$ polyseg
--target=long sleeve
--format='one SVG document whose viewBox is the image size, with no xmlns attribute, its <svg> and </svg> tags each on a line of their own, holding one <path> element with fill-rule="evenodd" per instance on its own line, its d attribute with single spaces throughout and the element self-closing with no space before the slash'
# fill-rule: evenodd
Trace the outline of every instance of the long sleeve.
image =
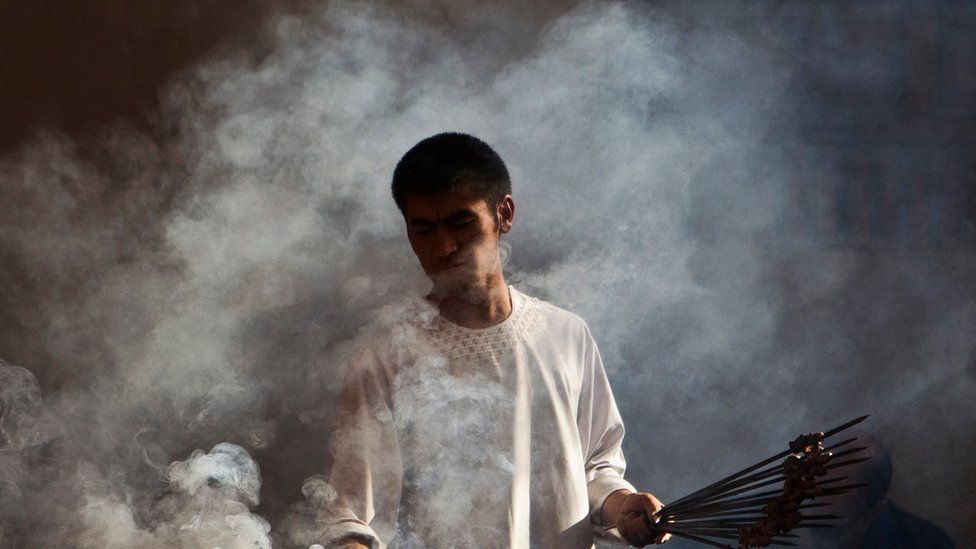
<svg viewBox="0 0 976 549">
<path fill-rule="evenodd" d="M 402 482 L 402 465 L 391 410 L 389 376 L 374 353 L 367 349 L 358 358 L 347 373 L 339 401 L 336 427 L 330 447 L 334 461 L 328 479 L 338 495 L 330 508 L 329 539 L 323 541 L 327 544 L 348 537 L 369 541 L 372 549 L 381 548 L 394 536 Z"/>
<path fill-rule="evenodd" d="M 637 490 L 623 478 L 626 465 L 621 446 L 624 435 L 624 426 L 616 405 L 597 346 L 585 324 L 583 328 L 583 372 L 577 419 L 582 447 L 585 453 L 585 466 L 591 522 L 598 537 L 613 540 L 618 540 L 604 531 L 601 522 L 601 514 L 604 501 L 613 492 L 622 489 Z"/>
</svg>

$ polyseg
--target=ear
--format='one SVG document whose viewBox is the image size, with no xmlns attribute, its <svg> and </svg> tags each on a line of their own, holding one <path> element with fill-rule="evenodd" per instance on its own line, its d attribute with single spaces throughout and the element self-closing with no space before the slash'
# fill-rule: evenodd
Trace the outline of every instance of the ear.
<svg viewBox="0 0 976 549">
<path fill-rule="evenodd" d="M 515 212 L 515 204 L 511 194 L 506 194 L 497 206 L 496 213 L 497 224 L 501 234 L 507 234 L 511 229 L 513 224 Z"/>
</svg>

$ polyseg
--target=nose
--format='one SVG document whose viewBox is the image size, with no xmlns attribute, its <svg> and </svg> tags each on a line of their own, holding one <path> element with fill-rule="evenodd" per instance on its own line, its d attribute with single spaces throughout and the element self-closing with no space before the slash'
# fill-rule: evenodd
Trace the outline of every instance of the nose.
<svg viewBox="0 0 976 549">
<path fill-rule="evenodd" d="M 435 232 L 433 246 L 434 244 L 434 251 L 439 258 L 444 258 L 452 254 L 458 250 L 457 242 L 456 241 L 449 231 L 445 230 L 442 228 L 438 228 Z"/>
</svg>

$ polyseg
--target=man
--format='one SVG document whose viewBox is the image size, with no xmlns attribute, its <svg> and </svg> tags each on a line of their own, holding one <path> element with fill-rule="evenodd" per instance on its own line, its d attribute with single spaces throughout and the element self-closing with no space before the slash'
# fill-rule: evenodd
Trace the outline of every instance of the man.
<svg viewBox="0 0 976 549">
<path fill-rule="evenodd" d="M 516 213 L 509 176 L 503 161 L 487 144 L 467 134 L 445 133 L 422 140 L 402 157 L 393 174 L 392 193 L 405 221 L 408 240 L 432 286 L 427 298 L 387 310 L 387 318 L 365 336 L 362 352 L 348 374 L 340 399 L 338 426 L 332 441 L 334 463 L 329 479 L 337 494 L 332 507 L 334 524 L 328 542 L 340 547 L 439 547 L 590 548 L 597 537 L 642 546 L 668 539 L 649 527 L 662 504 L 650 493 L 638 493 L 623 477 L 625 463 L 620 447 L 624 431 L 597 348 L 585 323 L 576 315 L 526 295 L 505 283 L 499 249 L 500 236 L 511 231 Z"/>
</svg>

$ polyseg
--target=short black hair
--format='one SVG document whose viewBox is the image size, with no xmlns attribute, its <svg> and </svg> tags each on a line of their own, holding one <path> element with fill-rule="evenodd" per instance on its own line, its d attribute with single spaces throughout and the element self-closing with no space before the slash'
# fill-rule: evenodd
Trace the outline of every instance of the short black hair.
<svg viewBox="0 0 976 549">
<path fill-rule="evenodd" d="M 511 194 L 511 181 L 505 164 L 499 155 L 485 142 L 471 135 L 454 132 L 445 132 L 423 139 L 403 155 L 394 171 L 392 181 L 392 194 L 398 208 L 404 213 L 406 196 L 410 194 L 431 194 L 463 184 L 475 184 L 492 209 L 507 194 Z"/>
</svg>

